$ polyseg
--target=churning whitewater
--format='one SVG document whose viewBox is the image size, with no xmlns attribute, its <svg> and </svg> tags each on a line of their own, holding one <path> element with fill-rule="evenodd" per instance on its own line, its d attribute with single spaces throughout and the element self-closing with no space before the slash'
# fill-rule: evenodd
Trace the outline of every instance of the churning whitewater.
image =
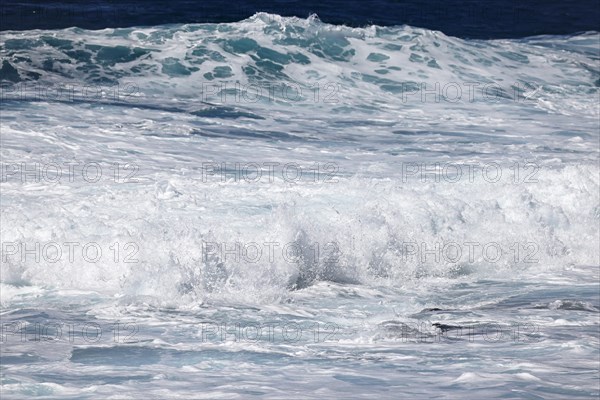
<svg viewBox="0 0 600 400">
<path fill-rule="evenodd" d="M 537 398 L 597 397 L 600 236 L 598 133 L 600 74 L 599 32 L 505 40 L 466 40 L 411 26 L 353 28 L 326 24 L 313 15 L 307 19 L 260 13 L 237 23 L 172 25 L 87 31 L 79 28 L 2 32 L 2 231 L 1 296 L 3 328 L 3 397 L 44 396 L 48 398 L 135 398 L 140 389 L 154 397 L 214 398 L 255 396 L 332 398 L 342 396 L 396 398 L 400 393 L 453 399 L 452 390 L 469 389 L 478 397 L 497 397 L 508 391 Z"/>
</svg>

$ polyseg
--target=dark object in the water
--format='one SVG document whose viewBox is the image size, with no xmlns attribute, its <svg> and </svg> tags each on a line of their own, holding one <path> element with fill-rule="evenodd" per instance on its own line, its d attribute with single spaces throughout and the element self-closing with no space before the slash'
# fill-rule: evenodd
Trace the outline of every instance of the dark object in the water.
<svg viewBox="0 0 600 400">
<path fill-rule="evenodd" d="M 433 323 L 432 325 L 440 329 L 443 333 L 450 330 L 462 329 L 463 327 L 459 325 L 451 325 L 439 323 Z"/>
</svg>

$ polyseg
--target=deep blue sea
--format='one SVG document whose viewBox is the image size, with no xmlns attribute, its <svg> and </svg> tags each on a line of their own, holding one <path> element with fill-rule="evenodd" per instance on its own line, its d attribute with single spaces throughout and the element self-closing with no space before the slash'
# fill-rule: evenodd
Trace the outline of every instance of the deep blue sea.
<svg viewBox="0 0 600 400">
<path fill-rule="evenodd" d="M 0 259 L 0 394 L 2 399 L 431 399 L 597 399 L 600 394 L 600 11 L 599 2 L 505 1 L 244 2 L 138 1 L 43 2 L 6 0 L 0 6 Z"/>
</svg>

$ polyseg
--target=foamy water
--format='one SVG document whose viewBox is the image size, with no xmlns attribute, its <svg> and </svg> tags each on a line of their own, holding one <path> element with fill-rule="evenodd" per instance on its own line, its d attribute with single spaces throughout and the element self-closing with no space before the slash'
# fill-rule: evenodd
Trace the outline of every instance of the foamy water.
<svg viewBox="0 0 600 400">
<path fill-rule="evenodd" d="M 3 33 L 2 164 L 2 392 L 8 399 L 34 395 L 55 398 L 156 398 L 280 397 L 333 398 L 464 397 L 464 392 L 476 397 L 581 398 L 598 396 L 600 220 L 598 148 L 599 33 L 506 40 L 465 40 L 410 26 L 352 28 L 324 24 L 314 16 L 305 20 L 261 13 L 238 23 L 164 26 L 88 31 L 77 28 Z"/>
</svg>

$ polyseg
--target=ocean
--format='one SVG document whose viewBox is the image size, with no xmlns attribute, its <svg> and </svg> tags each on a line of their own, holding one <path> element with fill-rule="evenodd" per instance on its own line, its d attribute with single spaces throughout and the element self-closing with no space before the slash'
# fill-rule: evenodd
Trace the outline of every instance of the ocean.
<svg viewBox="0 0 600 400">
<path fill-rule="evenodd" d="M 465 25 L 442 15 L 459 13 L 452 7 L 422 6 L 439 10 L 436 19 L 416 6 L 387 13 L 385 1 L 343 9 L 291 1 L 259 7 L 207 3 L 190 15 L 191 2 L 173 2 L 161 16 L 160 3 L 136 4 L 129 15 L 94 3 L 19 4 L 2 9 L 1 58 L 1 312 L 1 399 L 46 399 L 383 398 L 474 398 L 581 399 L 600 397 L 600 30 L 593 18 L 599 8 L 562 14 L 559 3 L 549 2 L 555 23 L 513 6 L 502 13 L 462 13 Z M 530 24 L 509 24 L 517 15 L 528 16 Z"/>
</svg>

